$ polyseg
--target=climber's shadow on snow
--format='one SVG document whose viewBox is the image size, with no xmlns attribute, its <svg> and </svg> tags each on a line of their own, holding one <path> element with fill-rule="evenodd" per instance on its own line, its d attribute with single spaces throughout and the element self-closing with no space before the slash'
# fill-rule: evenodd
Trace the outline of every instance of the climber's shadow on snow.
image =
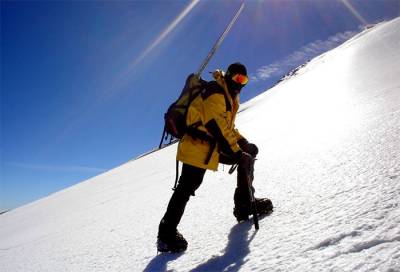
<svg viewBox="0 0 400 272">
<path fill-rule="evenodd" d="M 180 253 L 178 254 L 159 254 L 154 258 L 153 258 L 144 270 L 144 272 L 152 272 L 157 271 L 161 272 L 163 271 L 167 271 L 167 266 L 168 262 L 172 261 L 178 258 L 184 254 L 185 253 Z"/>
<path fill-rule="evenodd" d="M 249 233 L 253 226 L 253 221 L 250 220 L 233 226 L 228 237 L 228 242 L 223 255 L 213 257 L 206 262 L 194 268 L 191 272 L 216 271 L 229 271 L 233 272 L 238 271 L 245 262 L 245 258 L 250 252 L 249 245 L 255 236 L 256 231 L 253 232 L 249 238 Z M 181 253 L 179 254 L 160 254 L 153 258 L 144 270 L 144 272 L 163 271 L 167 271 L 167 264 L 171 261 L 175 260 L 185 253 Z M 266 215 L 259 217 L 261 219 Z"/>
<path fill-rule="evenodd" d="M 228 237 L 228 243 L 224 251 L 223 255 L 214 257 L 210 259 L 206 262 L 194 268 L 191 272 L 210 271 L 238 271 L 245 262 L 245 258 L 250 252 L 249 245 L 256 233 L 255 230 L 249 238 L 249 232 L 253 226 L 253 221 L 248 221 L 243 223 L 237 224 L 232 228 Z"/>
</svg>

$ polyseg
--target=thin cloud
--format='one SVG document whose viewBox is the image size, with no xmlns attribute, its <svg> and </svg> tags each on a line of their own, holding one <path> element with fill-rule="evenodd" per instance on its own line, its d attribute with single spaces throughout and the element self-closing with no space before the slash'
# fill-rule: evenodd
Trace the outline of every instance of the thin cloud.
<svg viewBox="0 0 400 272">
<path fill-rule="evenodd" d="M 6 164 L 10 166 L 14 166 L 14 167 L 33 170 L 48 171 L 70 172 L 103 172 L 107 170 L 102 168 L 83 166 L 56 166 L 52 165 L 32 164 L 23 163 L 11 162 L 7 162 Z"/>
<path fill-rule="evenodd" d="M 272 77 L 279 76 L 285 73 L 289 70 L 305 62 L 310 59 L 336 47 L 345 41 L 349 39 L 358 33 L 357 31 L 345 31 L 347 32 L 338 33 L 330 37 L 325 40 L 318 40 L 308 44 L 302 47 L 298 50 L 294 52 L 284 59 L 273 63 L 268 65 L 263 66 L 256 70 L 256 74 L 251 76 L 251 79 L 254 81 L 266 80 Z"/>
</svg>

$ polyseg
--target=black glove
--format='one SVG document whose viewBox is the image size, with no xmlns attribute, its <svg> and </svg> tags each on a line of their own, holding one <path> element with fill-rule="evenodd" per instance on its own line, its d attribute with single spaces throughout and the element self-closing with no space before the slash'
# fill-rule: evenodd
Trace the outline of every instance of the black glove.
<svg viewBox="0 0 400 272">
<path fill-rule="evenodd" d="M 243 151 L 250 154 L 251 155 L 255 158 L 257 156 L 258 152 L 258 148 L 255 144 L 251 143 L 250 143 L 244 138 L 243 138 L 238 141 L 238 144 L 242 151 Z"/>
</svg>

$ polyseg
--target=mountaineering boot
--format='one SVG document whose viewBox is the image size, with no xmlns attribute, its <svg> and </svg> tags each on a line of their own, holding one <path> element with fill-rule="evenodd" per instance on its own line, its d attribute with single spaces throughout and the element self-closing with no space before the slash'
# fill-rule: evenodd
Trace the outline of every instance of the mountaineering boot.
<svg viewBox="0 0 400 272">
<path fill-rule="evenodd" d="M 160 252 L 166 252 L 177 253 L 185 251 L 187 248 L 188 243 L 187 242 L 181 233 L 176 229 L 170 229 L 163 221 L 160 223 L 159 230 L 157 240 L 157 250 Z"/>
<path fill-rule="evenodd" d="M 243 188 L 243 187 L 239 188 L 239 187 L 235 189 L 234 198 L 234 202 L 235 206 L 233 212 L 233 213 L 237 220 L 239 222 L 248 220 L 251 213 L 251 207 L 250 196 L 248 190 Z"/>
<path fill-rule="evenodd" d="M 157 250 L 160 252 L 164 252 L 179 253 L 185 251 L 187 248 L 187 242 L 183 236 L 177 230 L 174 234 L 167 236 L 158 236 L 157 243 Z"/>
<path fill-rule="evenodd" d="M 250 215 L 252 215 L 252 213 L 251 204 L 245 205 L 236 204 L 234 208 L 233 213 L 236 218 L 238 222 L 240 222 L 248 220 Z M 273 211 L 273 205 L 270 199 L 266 198 L 255 198 L 256 206 L 258 215 L 264 215 L 269 213 Z"/>
<path fill-rule="evenodd" d="M 273 205 L 271 200 L 267 198 L 255 198 L 256 205 L 257 209 L 257 213 L 260 215 L 267 214 L 273 211 Z"/>
<path fill-rule="evenodd" d="M 235 205 L 234 210 L 233 208 L 233 213 L 236 218 L 238 222 L 247 221 L 249 218 L 250 213 L 249 212 L 250 209 L 249 208 L 247 205 Z"/>
</svg>

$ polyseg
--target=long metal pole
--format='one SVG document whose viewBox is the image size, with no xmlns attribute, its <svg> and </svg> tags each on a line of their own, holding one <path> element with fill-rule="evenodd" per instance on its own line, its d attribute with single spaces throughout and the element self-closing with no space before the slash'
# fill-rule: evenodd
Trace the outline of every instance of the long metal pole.
<svg viewBox="0 0 400 272">
<path fill-rule="evenodd" d="M 257 230 L 259 229 L 258 211 L 257 210 L 256 201 L 254 195 L 253 189 L 252 189 L 251 185 L 249 185 L 249 191 L 252 209 L 253 216 L 253 220 L 256 231 Z M 250 184 L 250 182 L 248 183 Z M 250 178 L 249 179 L 250 181 Z"/>
<path fill-rule="evenodd" d="M 242 11 L 244 7 L 244 0 L 233 18 L 225 30 L 221 35 L 214 45 L 205 59 L 199 68 L 196 74 L 199 78 L 201 75 L 201 74 L 214 54 L 215 54 L 216 50 L 219 48 L 226 36 L 229 32 L 239 16 Z"/>
</svg>

